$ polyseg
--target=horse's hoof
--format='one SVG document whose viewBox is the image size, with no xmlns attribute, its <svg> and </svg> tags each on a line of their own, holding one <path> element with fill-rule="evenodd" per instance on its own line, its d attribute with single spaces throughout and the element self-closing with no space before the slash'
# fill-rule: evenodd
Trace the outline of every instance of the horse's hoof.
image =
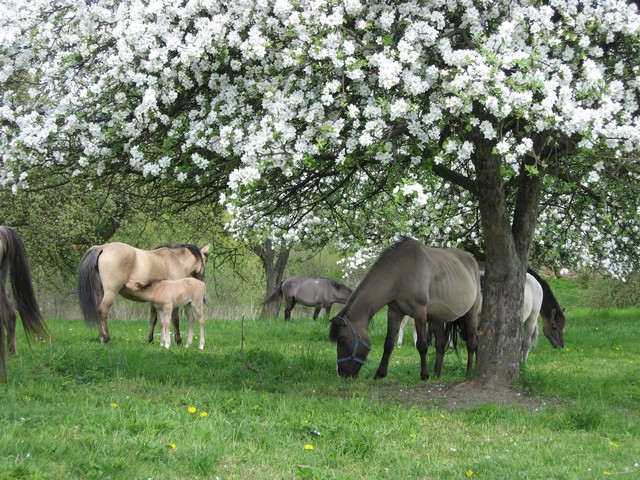
<svg viewBox="0 0 640 480">
<path fill-rule="evenodd" d="M 376 380 L 381 379 L 386 377 L 386 373 L 384 373 L 384 374 L 378 371 L 377 371 L 374 376 L 374 380 Z"/>
</svg>

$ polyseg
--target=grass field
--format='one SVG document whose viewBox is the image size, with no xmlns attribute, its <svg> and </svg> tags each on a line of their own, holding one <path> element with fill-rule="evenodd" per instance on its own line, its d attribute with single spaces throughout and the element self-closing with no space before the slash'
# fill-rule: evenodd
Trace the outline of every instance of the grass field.
<svg viewBox="0 0 640 480">
<path fill-rule="evenodd" d="M 97 333 L 78 321 L 48 321 L 53 341 L 35 343 L 30 350 L 21 336 L 19 355 L 10 359 L 8 383 L 0 386 L 0 478 L 49 479 L 236 479 L 262 478 L 409 479 L 543 479 L 640 478 L 640 310 L 583 310 L 574 308 L 569 312 L 565 351 L 553 350 L 543 336 L 522 371 L 522 402 L 504 406 L 488 403 L 468 408 L 448 408 L 423 392 L 445 389 L 464 379 L 464 360 L 451 354 L 446 357 L 442 379 L 420 382 L 418 360 L 407 331 L 405 346 L 394 353 L 386 380 L 371 380 L 382 352 L 386 321 L 378 317 L 372 327 L 373 350 L 357 381 L 345 382 L 335 375 L 335 345 L 328 343 L 326 322 L 299 319 L 286 326 L 282 320 L 230 321 L 207 320 L 205 351 L 173 347 L 168 351 L 144 342 L 147 326 L 145 321 L 110 321 L 112 340 L 107 346 L 97 342 Z"/>
</svg>

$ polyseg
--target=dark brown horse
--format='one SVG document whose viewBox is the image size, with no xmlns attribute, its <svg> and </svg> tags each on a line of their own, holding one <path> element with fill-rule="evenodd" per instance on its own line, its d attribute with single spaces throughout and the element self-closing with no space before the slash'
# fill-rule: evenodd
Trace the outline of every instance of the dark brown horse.
<svg viewBox="0 0 640 480">
<path fill-rule="evenodd" d="M 179 279 L 192 276 L 200 280 L 204 279 L 206 262 L 208 257 L 209 246 L 201 247 L 190 244 L 181 244 L 159 247 L 153 250 L 142 250 L 123 243 L 110 243 L 91 247 L 85 254 L 78 269 L 77 292 L 83 317 L 88 325 L 98 325 L 100 342 L 107 343 L 110 339 L 107 323 L 108 313 L 118 294 L 135 301 L 140 301 L 126 286 L 127 281 L 133 280 L 145 284 L 153 280 L 166 280 Z M 177 311 L 172 317 L 177 343 L 181 343 Z M 153 337 L 153 328 L 157 317 L 155 309 L 152 309 L 149 342 Z"/>
<path fill-rule="evenodd" d="M 372 316 L 386 305 L 388 309 L 388 325 L 383 356 L 374 378 L 385 378 L 403 315 L 409 315 L 415 319 L 418 339 L 416 345 L 421 361 L 421 379 L 426 380 L 429 376 L 427 361 L 427 321 L 432 326 L 436 339 L 436 356 L 435 375 L 440 376 L 446 343 L 445 324 L 460 318 L 465 318 L 467 331 L 474 333 L 468 337 L 468 354 L 467 373 L 471 372 L 473 357 L 477 349 L 477 331 L 478 313 L 481 303 L 480 280 L 478 266 L 472 255 L 457 249 L 432 249 L 413 239 L 404 238 L 383 252 L 351 296 L 342 311 L 331 320 L 330 339 L 337 343 L 337 357 L 338 373 L 344 377 L 355 377 L 364 363 L 371 348 L 368 330 Z"/>
<path fill-rule="evenodd" d="M 6 368 L 4 330 L 6 328 L 9 353 L 16 354 L 16 313 L 9 300 L 7 293 L 7 283 L 10 275 L 13 299 L 24 328 L 28 337 L 47 337 L 48 333 L 43 321 L 41 313 L 34 293 L 26 249 L 23 240 L 12 228 L 0 225 L 0 378 L 6 378 Z"/>
<path fill-rule="evenodd" d="M 322 308 L 326 309 L 324 313 L 328 316 L 331 308 L 334 303 L 339 303 L 344 304 L 352 293 L 352 289 L 334 280 L 327 278 L 310 278 L 295 276 L 285 280 L 276 288 L 272 294 L 264 303 L 270 303 L 284 296 L 285 304 L 285 321 L 289 321 L 291 316 L 291 310 L 297 303 L 314 308 L 313 320 L 316 320 Z"/>
</svg>

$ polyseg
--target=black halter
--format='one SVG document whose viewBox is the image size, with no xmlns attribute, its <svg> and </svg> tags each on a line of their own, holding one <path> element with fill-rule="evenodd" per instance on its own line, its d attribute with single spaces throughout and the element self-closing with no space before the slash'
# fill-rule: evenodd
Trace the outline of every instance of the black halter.
<svg viewBox="0 0 640 480">
<path fill-rule="evenodd" d="M 337 359 L 337 364 L 349 361 L 354 361 L 363 365 L 367 362 L 363 359 L 357 356 L 358 347 L 360 343 L 370 350 L 370 345 L 362 339 L 362 337 L 358 334 L 357 334 L 353 325 L 346 315 L 337 317 L 335 317 L 344 320 L 346 326 L 349 326 L 354 336 L 355 341 L 352 354 L 350 356 Z"/>
</svg>

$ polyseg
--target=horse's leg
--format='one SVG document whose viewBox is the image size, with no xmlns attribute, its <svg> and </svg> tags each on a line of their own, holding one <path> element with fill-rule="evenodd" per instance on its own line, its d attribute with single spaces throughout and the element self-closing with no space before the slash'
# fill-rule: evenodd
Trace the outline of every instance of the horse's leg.
<svg viewBox="0 0 640 480">
<path fill-rule="evenodd" d="M 409 318 L 408 316 L 404 316 L 401 322 L 399 327 L 399 331 L 397 341 L 397 347 L 401 347 L 403 343 L 404 330 L 405 330 Z"/>
<path fill-rule="evenodd" d="M 414 315 L 414 323 L 417 335 L 416 348 L 420 356 L 421 370 L 421 379 L 425 381 L 429 379 L 429 372 L 427 360 L 428 343 L 427 340 L 427 315 L 426 306 L 425 306 L 418 309 Z"/>
<path fill-rule="evenodd" d="M 158 310 L 158 314 L 161 326 L 161 347 L 170 348 L 170 321 L 171 311 L 170 307 Z"/>
<path fill-rule="evenodd" d="M 380 364 L 374 376 L 374 379 L 385 378 L 388 372 L 388 366 L 391 355 L 395 348 L 401 321 L 404 315 L 394 304 L 388 305 L 388 325 L 383 354 Z"/>
<path fill-rule="evenodd" d="M 412 323 L 412 330 L 414 342 L 414 347 L 417 343 L 417 340 L 418 336 L 414 319 L 411 319 Z M 427 334 L 428 336 L 428 331 Z"/>
<path fill-rule="evenodd" d="M 147 340 L 149 344 L 153 342 L 153 340 L 155 326 L 157 322 L 158 313 L 154 306 L 150 303 L 150 311 L 149 309 L 150 315 L 150 328 Z"/>
<path fill-rule="evenodd" d="M 184 307 L 188 321 L 188 328 L 187 341 L 185 347 L 188 348 L 192 345 L 194 333 L 194 309 L 192 304 L 188 303 Z"/>
<path fill-rule="evenodd" d="M 107 322 L 108 315 L 111 307 L 115 301 L 116 296 L 116 292 L 109 291 L 105 291 L 103 295 L 102 299 L 98 308 L 99 316 L 99 338 L 102 343 L 109 343 L 110 337 Z"/>
<path fill-rule="evenodd" d="M 329 304 L 326 308 L 325 306 L 325 316 L 328 320 L 330 317 L 330 311 L 332 307 L 333 304 Z"/>
<path fill-rule="evenodd" d="M 474 356 L 477 356 L 478 342 L 478 317 L 481 303 L 477 302 L 467 314 L 463 318 L 463 324 L 466 331 L 462 333 L 467 337 L 462 339 L 466 342 L 468 356 L 466 376 L 470 376 L 472 371 Z"/>
<path fill-rule="evenodd" d="M 435 323 L 429 325 L 433 332 L 435 336 L 436 359 L 434 372 L 437 378 L 439 378 L 441 374 L 444 357 L 447 341 L 447 337 L 445 329 L 445 325 L 442 323 Z"/>
<path fill-rule="evenodd" d="M 171 321 L 174 327 L 175 339 L 176 344 L 180 345 L 182 342 L 180 331 L 179 322 L 179 308 L 175 308 L 172 312 L 171 317 Z"/>
<path fill-rule="evenodd" d="M 199 349 L 203 351 L 205 343 L 204 320 L 204 316 L 203 307 L 204 306 L 200 305 L 197 309 L 198 318 L 200 327 L 200 332 Z"/>
<path fill-rule="evenodd" d="M 292 297 L 288 297 L 290 298 L 285 297 L 285 320 L 286 322 L 290 321 L 291 313 L 292 308 L 295 306 L 296 302 L 295 298 Z"/>
<path fill-rule="evenodd" d="M 314 310 L 313 319 L 315 321 L 316 321 L 322 308 L 321 306 L 316 306 Z"/>
<path fill-rule="evenodd" d="M 9 306 L 5 320 L 5 324 L 7 336 L 7 340 L 8 348 L 10 354 L 16 354 L 16 314 L 14 310 Z"/>
<path fill-rule="evenodd" d="M 524 328 L 522 342 L 521 350 L 522 356 L 522 364 L 526 363 L 532 344 L 532 339 L 534 335 L 535 330 L 537 327 L 537 312 L 534 317 L 533 313 L 526 320 L 524 324 Z"/>
</svg>

